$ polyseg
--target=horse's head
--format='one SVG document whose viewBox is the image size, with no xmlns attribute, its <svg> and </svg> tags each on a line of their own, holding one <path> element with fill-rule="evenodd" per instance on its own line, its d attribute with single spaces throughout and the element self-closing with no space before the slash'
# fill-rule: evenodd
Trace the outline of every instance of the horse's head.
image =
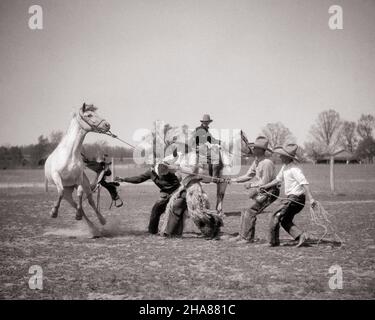
<svg viewBox="0 0 375 320">
<path fill-rule="evenodd" d="M 238 156 L 248 156 L 252 154 L 252 150 L 249 144 L 249 142 L 245 133 L 241 130 L 235 130 L 231 136 L 223 137 L 222 136 L 221 143 L 221 149 L 231 154 L 235 154 Z"/>
<path fill-rule="evenodd" d="M 79 112 L 77 118 L 82 129 L 83 129 L 88 132 L 90 131 L 102 133 L 108 132 L 110 129 L 110 124 L 104 119 L 99 116 L 96 111 L 97 111 L 97 107 L 96 107 L 92 104 L 88 104 L 84 103 L 82 107 L 79 110 Z"/>
<path fill-rule="evenodd" d="M 249 142 L 245 133 L 241 130 L 240 132 L 241 150 L 241 154 L 244 155 L 248 156 L 252 154 L 252 149 L 250 147 Z"/>
</svg>

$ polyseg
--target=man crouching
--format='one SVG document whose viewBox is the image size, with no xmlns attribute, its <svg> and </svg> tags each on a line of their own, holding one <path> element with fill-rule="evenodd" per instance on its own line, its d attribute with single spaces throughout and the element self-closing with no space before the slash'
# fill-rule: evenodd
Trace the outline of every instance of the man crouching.
<svg viewBox="0 0 375 320">
<path fill-rule="evenodd" d="M 159 223 L 161 215 L 165 212 L 166 208 L 171 196 L 180 186 L 180 180 L 174 173 L 169 171 L 165 164 L 160 163 L 138 176 L 121 178 L 116 176 L 115 181 L 136 184 L 144 182 L 151 179 L 160 190 L 160 198 L 156 201 L 151 210 L 151 214 L 148 228 L 148 232 L 152 234 L 157 234 L 159 230 Z M 176 219 L 171 223 L 170 228 L 173 232 L 178 235 L 182 234 L 182 215 L 186 208 L 186 199 L 182 196 L 174 202 L 174 207 Z M 181 219 L 178 219 L 179 216 Z"/>
</svg>

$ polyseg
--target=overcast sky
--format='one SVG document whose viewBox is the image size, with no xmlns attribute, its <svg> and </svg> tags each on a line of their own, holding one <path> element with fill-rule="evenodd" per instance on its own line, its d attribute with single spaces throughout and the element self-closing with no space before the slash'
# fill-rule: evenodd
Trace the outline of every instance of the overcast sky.
<svg viewBox="0 0 375 320">
<path fill-rule="evenodd" d="M 203 113 L 209 113 L 214 120 L 212 128 L 242 128 L 252 141 L 266 123 L 281 121 L 290 129 L 300 143 L 305 142 L 310 127 L 319 112 L 334 107 L 345 119 L 357 121 L 361 113 L 375 113 L 375 0 L 330 1 L 274 0 L 165 0 L 101 1 L 97 0 L 31 1 L 0 0 L 0 105 L 1 111 L 0 144 L 27 144 L 35 142 L 40 134 L 48 134 L 53 130 L 66 130 L 73 110 L 85 102 L 99 106 L 99 113 L 111 123 L 113 132 L 130 142 L 136 128 L 150 128 L 153 120 L 162 119 L 174 125 L 186 124 L 193 127 L 197 126 Z M 28 7 L 33 4 L 42 5 L 44 15 L 44 30 L 33 31 L 28 28 Z M 344 29 L 332 31 L 328 26 L 328 7 L 333 4 L 341 5 L 344 13 Z M 104 139 L 113 144 L 118 143 L 91 133 L 86 141 Z"/>
</svg>

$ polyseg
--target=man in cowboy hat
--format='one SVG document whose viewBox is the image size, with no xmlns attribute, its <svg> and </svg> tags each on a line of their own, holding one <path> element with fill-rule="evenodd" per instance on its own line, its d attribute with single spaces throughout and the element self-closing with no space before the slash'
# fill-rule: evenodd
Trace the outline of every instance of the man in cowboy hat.
<svg viewBox="0 0 375 320">
<path fill-rule="evenodd" d="M 160 190 L 160 198 L 157 200 L 152 208 L 148 229 L 149 233 L 154 234 L 158 234 L 158 228 L 161 215 L 164 213 L 171 196 L 180 186 L 180 180 L 175 173 L 169 171 L 167 167 L 168 163 L 162 163 L 157 164 L 153 167 L 142 174 L 138 176 L 122 178 L 117 176 L 114 181 L 136 184 L 144 182 L 151 179 Z M 186 209 L 186 200 L 182 197 L 175 202 L 174 207 L 177 216 L 180 217 Z M 173 222 L 178 225 L 183 219 Z M 176 230 L 181 230 L 178 226 L 173 229 Z"/>
<path fill-rule="evenodd" d="M 206 152 L 207 158 L 207 163 L 203 163 L 203 165 L 208 165 L 209 175 L 212 176 L 213 174 L 213 170 L 211 153 L 209 149 L 211 144 L 220 144 L 220 140 L 214 138 L 209 131 L 209 126 L 212 121 L 209 114 L 204 114 L 200 121 L 201 125 L 196 128 L 190 141 L 189 145 L 195 148 L 197 156 L 197 162 L 200 163 L 200 148 L 203 144 L 207 146 Z"/>
<path fill-rule="evenodd" d="M 273 152 L 268 147 L 269 142 L 267 138 L 260 135 L 254 142 L 249 144 L 256 158 L 245 175 L 230 180 L 230 182 L 242 183 L 252 181 L 244 186 L 248 189 L 251 189 L 250 196 L 251 202 L 250 206 L 241 213 L 241 228 L 238 236 L 229 240 L 232 241 L 236 241 L 239 243 L 249 243 L 254 242 L 255 232 L 255 227 L 258 214 L 262 213 L 264 209 L 277 199 L 276 198 L 279 194 L 279 187 L 276 185 L 268 189 L 267 192 L 259 190 L 259 186 L 269 183 L 275 179 L 275 168 L 273 162 L 265 157 L 265 151 Z"/>
<path fill-rule="evenodd" d="M 309 184 L 300 167 L 294 162 L 299 160 L 296 155 L 298 147 L 296 144 L 288 144 L 283 147 L 276 147 L 273 152 L 279 154 L 281 161 L 284 164 L 274 180 L 262 186 L 262 188 L 270 188 L 284 182 L 285 186 L 285 192 L 287 199 L 280 200 L 277 208 L 272 215 L 270 223 L 270 241 L 269 246 L 277 246 L 280 244 L 279 237 L 279 232 L 280 224 L 294 239 L 299 241 L 297 245 L 299 248 L 307 239 L 306 233 L 300 230 L 293 222 L 294 216 L 300 212 L 304 208 L 306 196 L 306 193 L 310 200 L 310 204 L 313 208 L 316 204 L 310 191 Z"/>
</svg>

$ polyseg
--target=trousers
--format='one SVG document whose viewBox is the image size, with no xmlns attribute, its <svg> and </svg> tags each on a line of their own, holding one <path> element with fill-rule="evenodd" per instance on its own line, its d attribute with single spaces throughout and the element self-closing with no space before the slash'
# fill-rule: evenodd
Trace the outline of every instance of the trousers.
<svg viewBox="0 0 375 320">
<path fill-rule="evenodd" d="M 255 231 L 257 216 L 258 215 L 263 212 L 264 209 L 270 205 L 276 200 L 280 193 L 280 189 L 278 187 L 274 187 L 266 191 L 269 193 L 261 192 L 259 193 L 253 198 L 252 205 L 248 208 L 242 211 L 241 215 L 240 236 L 244 239 L 249 241 L 253 241 L 255 236 Z"/>
<path fill-rule="evenodd" d="M 279 245 L 279 234 L 280 224 L 284 230 L 288 233 L 296 240 L 299 238 L 302 232 L 293 222 L 295 215 L 299 213 L 304 207 L 306 198 L 304 193 L 300 195 L 288 195 L 286 200 L 280 200 L 277 209 L 273 213 L 270 220 L 269 232 L 270 242 L 273 245 Z"/>
<path fill-rule="evenodd" d="M 181 236 L 183 232 L 184 222 L 184 218 L 183 216 L 186 209 L 187 211 L 186 194 L 186 190 L 182 191 L 179 195 L 174 201 L 172 205 L 172 209 L 170 215 L 169 215 L 166 227 L 164 231 L 164 234 L 168 236 Z"/>
<path fill-rule="evenodd" d="M 149 233 L 153 234 L 157 234 L 158 232 L 158 228 L 161 215 L 164 213 L 170 197 L 170 195 L 164 194 L 163 194 L 158 201 L 156 201 L 152 208 L 149 223 L 148 229 Z"/>
</svg>

